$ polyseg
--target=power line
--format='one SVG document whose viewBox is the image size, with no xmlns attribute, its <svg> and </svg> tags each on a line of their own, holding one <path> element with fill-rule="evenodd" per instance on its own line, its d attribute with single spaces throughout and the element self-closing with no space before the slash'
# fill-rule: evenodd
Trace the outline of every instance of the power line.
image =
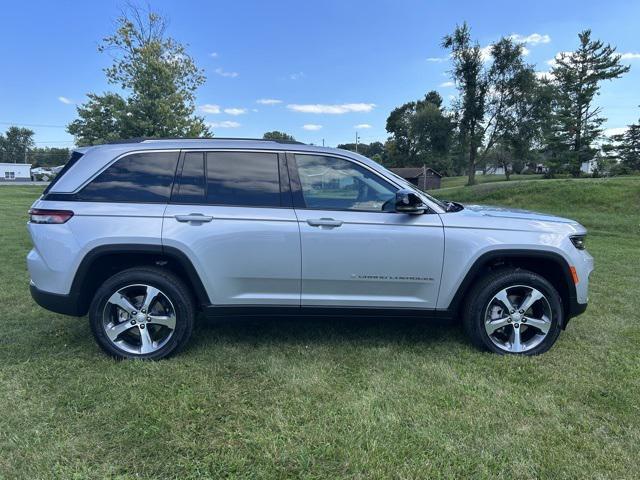
<svg viewBox="0 0 640 480">
<path fill-rule="evenodd" d="M 31 124 L 15 122 L 8 122 L 0 121 L 0 125 L 16 126 L 27 127 L 53 128 L 66 128 L 67 126 L 62 125 L 40 124 Z"/>
</svg>

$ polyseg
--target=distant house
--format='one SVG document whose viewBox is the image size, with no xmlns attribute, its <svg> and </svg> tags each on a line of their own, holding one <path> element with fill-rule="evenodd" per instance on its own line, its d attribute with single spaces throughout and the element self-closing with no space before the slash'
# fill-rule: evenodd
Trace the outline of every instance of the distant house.
<svg viewBox="0 0 640 480">
<path fill-rule="evenodd" d="M 23 163 L 0 163 L 0 182 L 10 182 L 31 181 L 31 164 Z"/>
<path fill-rule="evenodd" d="M 588 174 L 593 174 L 597 169 L 598 159 L 599 158 L 595 157 L 591 159 L 591 160 L 583 162 L 582 163 L 580 168 L 581 172 Z"/>
<path fill-rule="evenodd" d="M 484 170 L 476 170 L 476 175 L 503 175 L 505 174 L 504 167 L 502 166 L 491 166 L 489 167 L 488 167 Z"/>
<path fill-rule="evenodd" d="M 441 181 L 442 175 L 431 168 L 424 165 L 422 167 L 392 168 L 390 170 L 401 177 L 423 190 L 439 189 L 441 185 Z"/>
</svg>

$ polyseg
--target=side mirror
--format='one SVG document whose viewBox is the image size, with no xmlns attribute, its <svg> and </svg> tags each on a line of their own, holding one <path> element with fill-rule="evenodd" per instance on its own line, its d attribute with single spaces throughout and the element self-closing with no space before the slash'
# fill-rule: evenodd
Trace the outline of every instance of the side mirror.
<svg viewBox="0 0 640 480">
<path fill-rule="evenodd" d="M 408 189 L 402 189 L 396 192 L 395 203 L 395 209 L 397 212 L 411 214 L 423 214 L 427 208 L 419 197 L 412 191 Z"/>
</svg>

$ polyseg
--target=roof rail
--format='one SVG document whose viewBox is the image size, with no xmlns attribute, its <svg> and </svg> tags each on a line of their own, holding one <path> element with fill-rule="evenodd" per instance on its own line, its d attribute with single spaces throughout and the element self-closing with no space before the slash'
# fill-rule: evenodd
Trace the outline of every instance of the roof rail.
<svg viewBox="0 0 640 480">
<path fill-rule="evenodd" d="M 146 137 L 135 137 L 137 138 L 121 139 L 108 142 L 108 144 L 142 143 L 146 142 L 163 141 L 171 141 L 190 140 L 194 141 L 201 140 L 213 140 L 236 141 L 249 141 L 272 142 L 282 144 L 303 144 L 305 143 L 293 140 L 258 139 L 260 138 L 227 137 L 164 137 L 160 138 Z"/>
</svg>

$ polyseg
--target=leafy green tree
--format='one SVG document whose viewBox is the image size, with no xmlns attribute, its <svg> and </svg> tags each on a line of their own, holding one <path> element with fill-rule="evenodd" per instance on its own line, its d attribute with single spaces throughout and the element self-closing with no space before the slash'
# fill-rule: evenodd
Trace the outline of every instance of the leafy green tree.
<svg viewBox="0 0 640 480">
<path fill-rule="evenodd" d="M 286 133 L 274 130 L 275 131 L 271 131 L 264 133 L 263 138 L 263 139 L 267 140 L 284 141 L 295 141 L 295 138 L 293 136 Z"/>
<path fill-rule="evenodd" d="M 43 147 L 35 147 L 29 151 L 28 157 L 30 162 L 35 167 L 50 167 L 64 165 L 69 158 L 70 154 L 69 148 Z"/>
<path fill-rule="evenodd" d="M 131 138 L 135 135 L 130 135 L 125 127 L 128 122 L 127 117 L 129 112 L 127 100 L 118 94 L 108 92 L 100 95 L 88 93 L 89 101 L 77 107 L 79 118 L 73 121 L 68 128 L 69 133 L 73 134 L 78 145 L 90 145 L 107 143 L 122 138 Z"/>
<path fill-rule="evenodd" d="M 524 63 L 523 46 L 508 38 L 502 38 L 491 46 L 492 63 L 487 73 L 487 82 L 488 88 L 486 104 L 486 118 L 483 129 L 483 145 L 480 162 L 490 161 L 493 165 L 503 167 L 507 181 L 512 170 L 519 172 L 530 159 L 532 150 L 537 139 L 541 138 L 541 121 L 545 114 L 548 103 L 536 77 L 533 66 Z M 491 159 L 486 158 L 491 152 Z"/>
<path fill-rule="evenodd" d="M 579 176 L 581 164 L 592 159 L 595 154 L 594 142 L 602 134 L 602 125 L 606 119 L 601 116 L 601 108 L 593 105 L 593 100 L 598 93 L 602 81 L 618 78 L 629 71 L 630 67 L 622 65 L 615 48 L 598 40 L 591 39 L 591 30 L 585 30 L 578 35 L 580 44 L 574 52 L 559 54 L 551 71 L 557 91 L 558 97 L 555 104 L 553 124 L 554 128 L 552 142 L 563 160 L 568 163 L 570 173 L 574 176 Z"/>
<path fill-rule="evenodd" d="M 384 154 L 384 145 L 380 142 L 373 142 L 370 144 L 362 143 L 358 143 L 357 148 L 355 143 L 349 143 L 341 144 L 337 145 L 337 148 L 351 151 L 356 152 L 364 156 L 379 162 L 380 163 L 382 159 L 382 155 Z"/>
<path fill-rule="evenodd" d="M 386 130 L 392 135 L 394 142 L 394 148 L 393 153 L 395 161 L 393 163 L 399 166 L 413 165 L 417 163 L 417 140 L 413 133 L 413 121 L 416 111 L 416 102 L 408 102 L 396 108 L 389 114 L 386 123 Z"/>
<path fill-rule="evenodd" d="M 193 59 L 188 55 L 184 46 L 166 34 L 166 20 L 157 13 L 130 6 L 117 20 L 117 27 L 114 34 L 105 38 L 99 48 L 100 52 L 110 52 L 114 58 L 113 64 L 105 70 L 108 83 L 119 87 L 126 93 L 126 97 L 116 93 L 88 94 L 89 101 L 78 107 L 78 118 L 68 125 L 67 131 L 76 137 L 77 145 L 89 145 L 101 143 L 118 138 L 139 137 L 190 137 L 207 136 L 211 134 L 202 117 L 194 115 L 196 90 L 206 81 L 202 71 L 198 69 Z"/>
<path fill-rule="evenodd" d="M 452 77 L 456 84 L 460 94 L 460 98 L 457 102 L 458 118 L 458 133 L 460 137 L 460 147 L 468 159 L 468 185 L 475 185 L 475 175 L 478 152 L 482 142 L 483 132 L 482 124 L 484 119 L 486 107 L 486 96 L 488 88 L 481 49 L 477 42 L 472 42 L 470 29 L 465 21 L 462 26 L 457 26 L 453 33 L 444 37 L 442 47 L 450 50 L 453 64 Z"/>
<path fill-rule="evenodd" d="M 442 97 L 434 90 L 426 94 L 424 99 L 407 103 L 393 110 L 387 120 L 386 129 L 392 135 L 393 149 L 387 152 L 389 163 L 395 166 L 416 166 L 427 164 L 436 170 L 445 171 L 449 170 L 450 163 L 449 152 L 454 124 L 451 117 L 443 107 Z"/>
<path fill-rule="evenodd" d="M 0 134 L 0 158 L 2 162 L 23 163 L 27 161 L 29 151 L 34 145 L 33 139 L 34 133 L 31 129 L 14 126 L 10 126 L 4 134 Z"/>
<path fill-rule="evenodd" d="M 619 170 L 625 172 L 640 171 L 640 122 L 629 125 L 626 131 L 622 134 L 615 135 L 611 137 L 611 142 L 604 145 L 603 148 L 604 152 L 607 156 L 620 164 Z"/>
</svg>

